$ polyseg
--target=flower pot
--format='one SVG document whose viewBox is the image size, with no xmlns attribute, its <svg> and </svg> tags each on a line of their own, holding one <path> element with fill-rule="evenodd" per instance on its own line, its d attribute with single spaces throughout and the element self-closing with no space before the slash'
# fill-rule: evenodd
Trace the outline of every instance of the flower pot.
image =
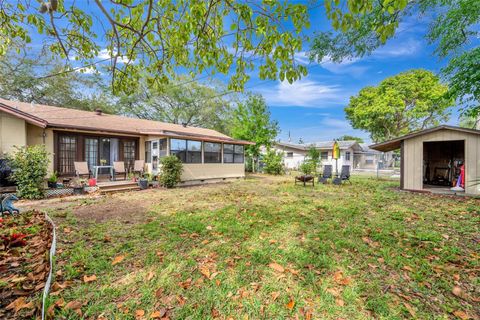
<svg viewBox="0 0 480 320">
<path fill-rule="evenodd" d="M 81 187 L 73 187 L 73 194 L 76 195 L 81 195 L 85 193 L 85 190 L 83 186 Z"/>
<path fill-rule="evenodd" d="M 148 187 L 148 180 L 146 179 L 139 179 L 138 182 L 139 187 L 142 189 L 147 189 Z"/>
<path fill-rule="evenodd" d="M 57 188 L 57 182 L 47 181 L 47 184 L 48 188 L 53 189 L 53 188 Z"/>
</svg>

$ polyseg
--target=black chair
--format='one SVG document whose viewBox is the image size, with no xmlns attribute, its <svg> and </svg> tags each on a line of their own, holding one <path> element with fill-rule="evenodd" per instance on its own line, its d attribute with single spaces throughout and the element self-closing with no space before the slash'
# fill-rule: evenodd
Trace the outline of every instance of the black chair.
<svg viewBox="0 0 480 320">
<path fill-rule="evenodd" d="M 333 170 L 332 165 L 325 165 L 323 171 L 322 175 L 318 177 L 318 183 L 323 183 L 323 184 L 327 183 L 328 179 L 331 179 L 332 177 L 332 172 Z"/>
<path fill-rule="evenodd" d="M 348 181 L 351 185 L 350 176 L 350 166 L 348 165 L 343 165 L 341 169 L 340 177 L 341 181 L 341 182 Z"/>
</svg>

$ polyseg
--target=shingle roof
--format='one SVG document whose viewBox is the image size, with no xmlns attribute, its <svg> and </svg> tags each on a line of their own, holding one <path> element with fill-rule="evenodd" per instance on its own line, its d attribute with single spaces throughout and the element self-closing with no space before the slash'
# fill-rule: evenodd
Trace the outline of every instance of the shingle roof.
<svg viewBox="0 0 480 320">
<path fill-rule="evenodd" d="M 39 126 L 46 127 L 66 128 L 88 130 L 112 132 L 118 133 L 140 135 L 165 135 L 176 137 L 210 138 L 210 140 L 229 141 L 245 144 L 251 144 L 250 142 L 239 140 L 235 140 L 228 136 L 214 130 L 196 127 L 186 126 L 181 125 L 115 115 L 103 114 L 99 115 L 94 112 L 29 103 L 5 100 L 0 98 L 0 110 L 22 118 L 31 123 Z"/>
<path fill-rule="evenodd" d="M 334 141 L 317 141 L 319 142 L 315 142 L 300 144 L 295 144 L 287 142 L 278 142 L 276 143 L 277 145 L 296 149 L 301 150 L 307 150 L 311 147 L 310 146 L 314 145 L 319 149 L 332 149 Z M 337 141 L 339 145 L 340 149 L 345 149 L 354 148 L 358 145 L 358 141 Z M 360 149 L 360 146 L 356 148 Z"/>
<path fill-rule="evenodd" d="M 480 134 L 480 130 L 458 127 L 446 125 L 440 125 L 440 126 L 418 131 L 384 142 L 371 145 L 370 148 L 380 151 L 386 152 L 395 150 L 400 148 L 402 141 L 426 134 L 441 130 L 449 130 L 466 133 L 473 134 Z"/>
</svg>

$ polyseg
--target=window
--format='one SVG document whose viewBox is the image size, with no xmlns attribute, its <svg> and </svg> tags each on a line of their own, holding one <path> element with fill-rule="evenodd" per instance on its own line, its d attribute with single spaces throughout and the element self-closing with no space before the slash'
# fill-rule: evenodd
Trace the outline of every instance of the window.
<svg viewBox="0 0 480 320">
<path fill-rule="evenodd" d="M 187 163 L 202 163 L 202 142 L 199 141 L 187 140 Z"/>
<path fill-rule="evenodd" d="M 348 152 L 345 152 L 345 159 L 346 161 L 350 161 L 350 152 L 346 151 Z"/>
<path fill-rule="evenodd" d="M 215 143 L 205 142 L 204 145 L 204 162 L 207 163 L 221 163 L 221 144 L 219 143 Z"/>
<path fill-rule="evenodd" d="M 92 166 L 98 165 L 98 139 L 96 138 L 86 138 L 85 141 L 85 159 L 88 164 L 88 169 L 93 170 Z"/>
<path fill-rule="evenodd" d="M 61 135 L 59 138 L 58 153 L 59 151 L 58 160 L 58 171 L 60 174 L 73 173 L 75 172 L 74 165 L 74 161 L 76 161 L 77 140 L 75 136 L 65 136 Z"/>
<path fill-rule="evenodd" d="M 243 163 L 244 161 L 244 146 L 242 145 L 234 145 L 234 162 L 237 163 Z"/>
<path fill-rule="evenodd" d="M 365 160 L 365 164 L 374 164 L 374 155 L 366 155 Z"/>
<path fill-rule="evenodd" d="M 167 138 L 164 138 L 159 140 L 159 157 L 161 158 L 167 156 Z"/>
<path fill-rule="evenodd" d="M 223 147 L 223 162 L 226 163 L 233 163 L 234 161 L 234 145 L 232 144 L 224 144 Z"/>
<path fill-rule="evenodd" d="M 286 157 L 289 158 L 293 158 L 293 152 L 287 152 Z"/>
<path fill-rule="evenodd" d="M 177 156 L 181 161 L 185 163 L 186 161 L 186 147 L 187 141 L 185 140 L 175 139 L 171 139 L 170 142 L 170 154 L 173 155 Z"/>
<path fill-rule="evenodd" d="M 145 163 L 151 163 L 152 146 L 152 142 L 150 141 L 146 141 L 145 144 Z"/>
<path fill-rule="evenodd" d="M 170 145 L 171 143 L 170 153 L 177 156 L 182 162 L 187 163 L 202 163 L 201 148 L 201 142 L 199 141 L 188 140 L 176 139 L 171 139 Z"/>
<path fill-rule="evenodd" d="M 134 167 L 135 155 L 135 150 L 136 148 L 135 141 L 124 141 L 123 144 L 123 151 L 125 167 L 128 171 Z"/>
<path fill-rule="evenodd" d="M 321 160 L 328 160 L 328 151 L 324 151 L 326 152 L 321 152 Z"/>
</svg>

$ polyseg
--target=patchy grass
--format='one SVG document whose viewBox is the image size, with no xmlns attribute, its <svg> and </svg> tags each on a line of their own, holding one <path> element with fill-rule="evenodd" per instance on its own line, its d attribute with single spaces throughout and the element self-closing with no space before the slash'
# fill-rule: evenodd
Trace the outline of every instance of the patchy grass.
<svg viewBox="0 0 480 320">
<path fill-rule="evenodd" d="M 162 317 L 173 319 L 283 319 L 296 317 L 310 319 L 399 319 L 415 317 L 421 319 L 475 318 L 480 313 L 479 244 L 480 200 L 398 192 L 394 181 L 379 181 L 367 178 L 354 178 L 351 186 L 320 185 L 314 188 L 294 186 L 292 177 L 254 177 L 246 180 L 228 184 L 168 190 L 152 190 L 75 203 L 49 211 L 60 225 L 57 285 L 50 300 L 51 306 L 56 302 L 55 317 L 126 319 Z M 117 216 L 112 205 L 121 200 L 122 205 Z M 86 283 L 84 277 L 96 275 L 96 280 Z M 93 219 L 107 214 L 108 219 Z M 126 219 L 124 213 L 126 209 L 131 212 Z M 133 206 L 125 208 L 130 200 Z M 101 212 L 107 206 L 110 212 Z M 116 257 L 120 262 L 112 265 Z"/>
</svg>

